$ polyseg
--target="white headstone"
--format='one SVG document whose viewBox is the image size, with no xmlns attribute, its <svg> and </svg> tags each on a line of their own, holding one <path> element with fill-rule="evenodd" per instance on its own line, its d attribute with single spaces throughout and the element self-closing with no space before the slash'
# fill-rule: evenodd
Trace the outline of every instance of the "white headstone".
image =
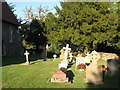
<svg viewBox="0 0 120 90">
<path fill-rule="evenodd" d="M 66 60 L 62 60 L 60 64 L 59 65 L 59 69 L 62 67 L 67 68 L 68 64 L 68 61 Z"/>
<path fill-rule="evenodd" d="M 65 45 L 67 46 L 62 48 L 65 49 L 64 58 L 65 59 L 67 60 L 68 56 L 68 52 L 72 49 L 70 47 L 69 49 L 69 44 L 67 44 Z"/>
<path fill-rule="evenodd" d="M 67 69 L 68 64 L 59 64 L 59 69 L 62 68 L 66 68 Z"/>
<path fill-rule="evenodd" d="M 86 63 L 90 63 L 92 61 L 87 57 L 84 58 L 85 62 Z"/>
<path fill-rule="evenodd" d="M 24 54 L 26 57 L 26 62 L 29 63 L 28 58 L 29 52 L 27 50 Z"/>
<path fill-rule="evenodd" d="M 85 61 L 86 63 L 90 63 L 91 59 L 90 58 L 91 53 L 90 55 L 88 51 L 85 57 Z"/>
<path fill-rule="evenodd" d="M 85 58 L 83 57 L 76 57 L 76 68 L 78 64 L 85 64 Z"/>
<path fill-rule="evenodd" d="M 55 60 L 57 56 L 57 55 L 55 53 L 53 56 Z"/>
</svg>

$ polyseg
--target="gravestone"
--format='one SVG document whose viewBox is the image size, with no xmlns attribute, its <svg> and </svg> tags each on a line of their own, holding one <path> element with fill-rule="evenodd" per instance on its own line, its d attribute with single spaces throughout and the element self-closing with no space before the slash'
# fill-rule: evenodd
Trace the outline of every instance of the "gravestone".
<svg viewBox="0 0 120 90">
<path fill-rule="evenodd" d="M 64 51 L 65 49 L 64 56 L 64 60 L 67 60 L 68 56 L 68 54 L 71 50 L 71 48 L 69 48 L 69 44 L 66 44 L 66 47 L 63 47 Z"/>
<path fill-rule="evenodd" d="M 56 59 L 57 55 L 55 54 L 53 55 L 54 61 Z"/>
<path fill-rule="evenodd" d="M 100 56 L 95 50 L 91 52 L 89 56 L 89 59 L 93 60 L 92 61 L 96 60 L 97 62 L 100 58 Z"/>
<path fill-rule="evenodd" d="M 103 83 L 102 80 L 103 82 L 103 78 L 102 74 L 103 76 L 102 72 L 102 68 L 98 65 L 97 60 L 95 60 L 88 66 L 86 66 L 86 77 L 85 82 L 88 83 L 99 84 L 103 84 Z"/>
<path fill-rule="evenodd" d="M 107 73 L 112 74 L 118 74 L 119 70 L 119 66 L 118 68 L 119 65 L 118 60 L 110 59 L 108 60 L 107 61 L 107 69 L 108 67 Z"/>
<path fill-rule="evenodd" d="M 67 70 L 68 62 L 67 60 L 62 60 L 60 64 L 59 65 L 59 69 L 62 68 L 66 68 Z"/>
<path fill-rule="evenodd" d="M 113 53 L 108 53 L 102 52 L 98 52 L 101 58 L 99 59 L 106 61 L 110 59 L 119 59 L 119 56 L 117 54 Z"/>
<path fill-rule="evenodd" d="M 30 64 L 28 58 L 29 52 L 27 50 L 24 54 L 26 57 L 26 62 L 23 64 L 20 65 L 29 65 Z"/>
<path fill-rule="evenodd" d="M 66 74 L 66 73 L 61 70 L 57 70 L 54 74 L 51 79 L 51 82 L 68 82 L 68 78 Z"/>
<path fill-rule="evenodd" d="M 76 57 L 76 66 L 77 68 L 78 64 L 85 64 L 85 60 L 84 57 Z"/>
<path fill-rule="evenodd" d="M 61 50 L 60 53 L 61 51 L 60 59 L 64 59 L 64 50 L 62 48 Z"/>
</svg>

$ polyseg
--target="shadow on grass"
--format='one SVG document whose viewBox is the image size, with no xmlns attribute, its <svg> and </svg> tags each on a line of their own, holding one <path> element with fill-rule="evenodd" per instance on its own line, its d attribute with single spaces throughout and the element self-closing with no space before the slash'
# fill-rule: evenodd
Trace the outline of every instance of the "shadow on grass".
<svg viewBox="0 0 120 90">
<path fill-rule="evenodd" d="M 67 68 L 71 68 L 74 63 L 69 63 L 67 67 Z"/>
<path fill-rule="evenodd" d="M 26 56 L 23 56 L 19 57 L 2 57 L 2 66 L 5 66 L 14 64 L 18 64 L 25 63 L 26 62 L 25 57 Z M 29 62 L 38 60 L 39 58 L 40 60 L 40 55 L 29 55 Z"/>
<path fill-rule="evenodd" d="M 103 82 L 103 84 L 96 85 L 98 84 L 94 85 L 96 84 L 87 83 L 87 88 L 114 88 L 118 89 L 120 84 L 120 75 L 116 74 L 118 75 L 111 75 L 105 74 Z"/>
<path fill-rule="evenodd" d="M 67 73 L 68 81 L 72 83 L 73 83 L 74 77 L 75 77 L 74 73 L 70 70 L 68 70 Z"/>
</svg>

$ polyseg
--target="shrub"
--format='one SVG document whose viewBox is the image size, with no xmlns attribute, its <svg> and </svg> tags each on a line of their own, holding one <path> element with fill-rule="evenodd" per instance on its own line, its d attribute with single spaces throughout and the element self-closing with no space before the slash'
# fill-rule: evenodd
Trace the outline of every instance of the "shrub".
<svg viewBox="0 0 120 90">
<path fill-rule="evenodd" d="M 60 49 L 59 45 L 55 44 L 52 44 L 48 47 L 47 52 L 53 53 L 60 54 Z"/>
</svg>

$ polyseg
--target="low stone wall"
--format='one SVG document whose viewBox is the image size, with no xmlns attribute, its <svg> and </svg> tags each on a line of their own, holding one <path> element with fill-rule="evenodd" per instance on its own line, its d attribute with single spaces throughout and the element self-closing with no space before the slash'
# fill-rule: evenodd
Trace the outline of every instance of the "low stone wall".
<svg viewBox="0 0 120 90">
<path fill-rule="evenodd" d="M 120 59 L 120 58 L 117 54 L 113 53 L 109 53 L 101 52 L 96 52 L 100 55 L 100 59 L 103 60 L 107 61 L 109 59 Z"/>
</svg>

